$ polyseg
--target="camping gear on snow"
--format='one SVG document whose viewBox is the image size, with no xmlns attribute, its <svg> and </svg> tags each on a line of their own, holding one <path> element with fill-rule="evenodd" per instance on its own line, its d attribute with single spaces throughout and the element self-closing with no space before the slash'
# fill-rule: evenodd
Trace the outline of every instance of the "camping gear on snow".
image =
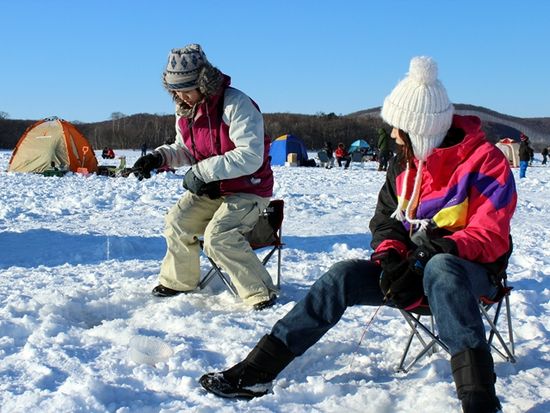
<svg viewBox="0 0 550 413">
<path fill-rule="evenodd" d="M 519 148 L 520 144 L 512 139 L 510 138 L 503 138 L 498 142 L 494 145 L 502 151 L 510 163 L 510 167 L 519 167 Z"/>
<path fill-rule="evenodd" d="M 304 142 L 299 138 L 293 135 L 287 134 L 276 138 L 271 144 L 269 154 L 271 158 L 271 165 L 279 165 L 283 166 L 288 160 L 288 156 L 291 152 L 297 154 L 297 162 L 299 166 L 305 165 L 308 159 L 307 150 Z"/>
<path fill-rule="evenodd" d="M 333 159 L 332 163 L 325 150 L 322 150 L 317 152 L 318 157 L 320 164 L 321 167 L 324 167 L 328 169 L 331 168 L 334 161 Z"/>
<path fill-rule="evenodd" d="M 298 154 L 296 153 L 289 153 L 287 156 L 287 161 L 285 164 L 285 166 L 299 166 L 298 161 Z"/>
<path fill-rule="evenodd" d="M 90 173 L 88 169 L 85 167 L 84 167 L 86 156 L 89 151 L 89 147 L 88 146 L 84 146 L 83 148 L 82 146 L 82 157 L 81 166 L 77 168 L 77 172 L 82 174 L 87 175 Z"/>
<path fill-rule="evenodd" d="M 147 364 L 153 366 L 157 363 L 164 362 L 173 355 L 173 351 L 171 347 L 158 338 L 149 336 L 133 336 L 129 342 L 129 351 L 128 353 L 131 360 L 137 364 Z"/>
<path fill-rule="evenodd" d="M 118 166 L 106 166 L 102 165 L 98 166 L 97 174 L 112 177 L 127 177 L 133 172 L 133 168 L 126 168 L 126 156 L 120 156 L 119 158 L 120 162 Z"/>
<path fill-rule="evenodd" d="M 366 153 L 366 152 L 370 151 L 371 148 L 367 141 L 363 140 L 364 139 L 360 139 L 355 141 L 350 145 L 348 151 L 350 154 L 354 152 L 362 152 Z"/>
<path fill-rule="evenodd" d="M 52 169 L 52 164 L 61 170 L 76 172 L 80 167 L 88 173 L 97 172 L 97 160 L 90 144 L 81 132 L 71 123 L 56 117 L 50 117 L 37 122 L 29 127 L 23 134 L 16 145 L 8 166 L 8 171 L 19 172 L 29 172 L 42 173 Z"/>
</svg>

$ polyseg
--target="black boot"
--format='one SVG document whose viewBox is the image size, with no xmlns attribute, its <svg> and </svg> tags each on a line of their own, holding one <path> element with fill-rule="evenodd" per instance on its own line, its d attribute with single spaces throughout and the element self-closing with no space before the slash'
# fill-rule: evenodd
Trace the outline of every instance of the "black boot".
<svg viewBox="0 0 550 413">
<path fill-rule="evenodd" d="M 208 373 L 202 376 L 199 381 L 202 386 L 208 391 L 222 397 L 233 398 L 244 398 L 249 399 L 262 396 L 268 393 L 271 388 L 271 383 L 276 377 L 296 356 L 278 339 L 271 335 L 265 335 L 248 355 L 244 360 L 227 370 L 220 372 L 212 373 Z"/>
<path fill-rule="evenodd" d="M 451 357 L 451 364 L 452 372 L 457 390 L 458 397 L 462 403 L 462 408 L 464 413 L 494 413 L 500 411 L 501 407 L 500 403 L 495 393 L 495 386 L 496 376 L 494 372 L 494 363 L 490 352 L 483 349 L 468 349 Z"/>
</svg>

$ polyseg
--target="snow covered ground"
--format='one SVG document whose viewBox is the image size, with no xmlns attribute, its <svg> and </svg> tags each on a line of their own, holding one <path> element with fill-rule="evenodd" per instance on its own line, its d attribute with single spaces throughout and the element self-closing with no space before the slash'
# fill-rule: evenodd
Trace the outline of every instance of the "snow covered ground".
<svg viewBox="0 0 550 413">
<path fill-rule="evenodd" d="M 310 285 L 332 264 L 340 260 L 371 255 L 368 225 L 385 174 L 376 171 L 376 163 L 352 164 L 351 170 L 275 167 L 275 197 L 286 201 L 282 294 L 277 304 L 267 311 L 252 312 L 216 283 L 201 292 L 163 300 L 150 295 L 166 245 L 161 235 L 165 211 L 182 195 L 181 174 L 159 174 L 148 180 L 71 175 L 62 178 L 6 173 L 10 152 L 0 151 L 0 412 L 6 412 L 344 412 L 443 412 L 460 411 L 446 355 L 442 351 L 424 359 L 408 374 L 395 372 L 408 331 L 404 322 L 394 309 L 382 308 L 366 332 L 365 327 L 376 309 L 367 307 L 350 308 L 340 323 L 277 378 L 272 394 L 248 402 L 220 399 L 203 391 L 197 380 L 203 373 L 228 367 L 243 358 L 260 337 L 304 295 Z M 550 268 L 550 232 L 547 225 L 550 208 L 550 170 L 537 160 L 521 182 L 515 169 L 519 200 L 513 223 L 514 250 L 508 274 L 514 289 L 511 296 L 518 362 L 512 365 L 496 357 L 497 390 L 506 413 L 545 413 L 550 411 Z M 157 337 L 170 346 L 174 353 L 167 361 L 153 366 L 135 364 L 129 357 L 129 340 L 136 335 Z M 140 152 L 122 150 L 131 166 Z"/>
</svg>

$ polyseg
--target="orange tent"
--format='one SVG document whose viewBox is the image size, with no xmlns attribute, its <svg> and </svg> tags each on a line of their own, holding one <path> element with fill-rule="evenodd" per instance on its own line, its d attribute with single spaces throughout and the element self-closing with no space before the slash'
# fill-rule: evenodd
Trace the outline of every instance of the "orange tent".
<svg viewBox="0 0 550 413">
<path fill-rule="evenodd" d="M 40 173 L 49 170 L 53 167 L 74 172 L 78 170 L 92 173 L 97 171 L 97 160 L 90 144 L 81 132 L 72 124 L 64 120 L 53 117 L 36 122 L 25 131 L 19 140 L 14 150 L 8 166 L 8 171 L 21 172 L 35 172 Z"/>
</svg>

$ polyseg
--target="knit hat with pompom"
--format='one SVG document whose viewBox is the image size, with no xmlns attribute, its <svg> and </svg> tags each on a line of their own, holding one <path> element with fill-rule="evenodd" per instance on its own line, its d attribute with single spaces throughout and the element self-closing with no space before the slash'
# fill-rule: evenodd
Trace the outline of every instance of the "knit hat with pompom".
<svg viewBox="0 0 550 413">
<path fill-rule="evenodd" d="M 381 113 L 382 118 L 390 125 L 406 132 L 410 137 L 415 157 L 419 160 L 425 160 L 433 150 L 441 144 L 452 122 L 454 107 L 450 102 L 445 88 L 438 78 L 438 69 L 437 64 L 431 57 L 421 56 L 412 58 L 407 76 L 397 84 L 390 94 L 385 98 Z"/>
</svg>

